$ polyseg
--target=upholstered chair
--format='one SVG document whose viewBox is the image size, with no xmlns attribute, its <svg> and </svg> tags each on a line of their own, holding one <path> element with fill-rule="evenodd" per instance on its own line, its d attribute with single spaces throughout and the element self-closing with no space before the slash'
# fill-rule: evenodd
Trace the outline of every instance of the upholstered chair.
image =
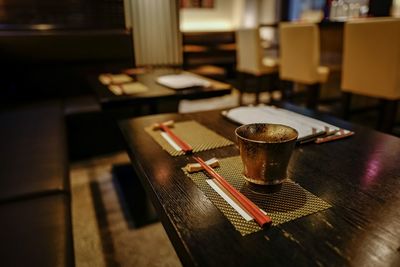
<svg viewBox="0 0 400 267">
<path fill-rule="evenodd" d="M 371 97 L 379 99 L 381 104 L 378 125 L 378 129 L 389 133 L 394 125 L 396 114 L 397 105 L 400 98 L 400 19 L 388 18 L 369 18 L 345 23 L 344 36 L 344 48 L 342 74 L 341 88 L 343 93 L 343 107 L 344 117 L 348 118 L 350 113 L 351 99 L 353 94 Z"/>
<path fill-rule="evenodd" d="M 240 76 L 240 93 L 246 87 L 246 76 L 252 76 L 257 79 L 256 96 L 256 104 L 259 104 L 259 94 L 263 88 L 262 83 L 262 78 L 266 76 L 270 76 L 278 73 L 278 60 L 269 57 L 265 57 L 260 36 L 259 28 L 249 28 L 247 29 L 240 29 L 236 31 L 237 59 L 237 65 L 236 69 Z M 242 104 L 242 95 L 240 94 L 239 100 L 239 104 Z"/>
<path fill-rule="evenodd" d="M 316 108 L 320 92 L 321 84 L 325 83 L 328 79 L 329 73 L 329 68 L 320 65 L 320 44 L 319 29 L 317 25 L 313 23 L 282 23 L 279 25 L 280 41 L 280 68 L 279 73 L 281 80 L 288 81 L 295 83 L 301 84 L 306 86 L 307 94 L 307 101 L 306 106 L 309 108 Z"/>
</svg>

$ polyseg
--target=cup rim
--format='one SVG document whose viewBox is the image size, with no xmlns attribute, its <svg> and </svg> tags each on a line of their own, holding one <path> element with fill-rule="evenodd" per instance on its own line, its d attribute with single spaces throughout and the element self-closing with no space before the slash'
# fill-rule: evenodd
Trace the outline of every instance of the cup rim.
<svg viewBox="0 0 400 267">
<path fill-rule="evenodd" d="M 255 143 L 266 144 L 271 144 L 286 143 L 297 139 L 298 137 L 298 131 L 292 127 L 283 124 L 265 123 L 252 123 L 248 124 L 244 124 L 240 126 L 235 129 L 235 133 L 236 137 L 240 138 L 240 139 Z M 295 132 L 295 136 L 292 138 L 282 141 L 263 141 L 246 138 L 238 134 L 238 130 L 246 126 L 250 126 L 252 125 L 269 125 L 282 126 L 286 128 L 288 128 L 294 131 Z"/>
</svg>

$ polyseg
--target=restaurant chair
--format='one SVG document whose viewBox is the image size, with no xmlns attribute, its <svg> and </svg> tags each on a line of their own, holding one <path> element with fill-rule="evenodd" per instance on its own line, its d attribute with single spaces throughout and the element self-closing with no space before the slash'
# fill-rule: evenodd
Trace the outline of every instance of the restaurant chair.
<svg viewBox="0 0 400 267">
<path fill-rule="evenodd" d="M 251 76 L 256 77 L 257 81 L 256 92 L 256 104 L 259 104 L 259 97 L 262 87 L 262 78 L 268 75 L 271 80 L 273 75 L 278 73 L 278 60 L 270 57 L 265 57 L 260 36 L 259 29 L 257 28 L 249 28 L 247 29 L 240 29 L 236 31 L 236 38 L 237 50 L 236 48 L 237 65 L 236 69 L 240 77 L 240 83 L 239 87 L 240 93 L 239 100 L 239 104 L 242 105 L 242 92 L 246 87 L 246 76 Z"/>
<path fill-rule="evenodd" d="M 344 118 L 348 118 L 350 114 L 350 110 L 352 95 L 360 95 L 375 98 L 380 100 L 380 108 L 378 124 L 378 129 L 386 132 L 390 132 L 395 122 L 397 105 L 400 95 L 400 20 L 389 18 L 379 18 L 354 21 L 346 23 L 344 33 L 344 49 L 341 87 L 343 94 L 343 112 Z"/>
<path fill-rule="evenodd" d="M 282 23 L 279 25 L 280 43 L 280 68 L 279 72 L 281 80 L 294 82 L 295 83 L 305 85 L 307 92 L 307 100 L 306 104 L 307 108 L 316 109 L 320 92 L 321 84 L 327 82 L 330 71 L 328 67 L 320 66 L 320 44 L 319 29 L 317 25 L 313 23 Z M 285 92 L 282 98 L 286 97 Z"/>
</svg>

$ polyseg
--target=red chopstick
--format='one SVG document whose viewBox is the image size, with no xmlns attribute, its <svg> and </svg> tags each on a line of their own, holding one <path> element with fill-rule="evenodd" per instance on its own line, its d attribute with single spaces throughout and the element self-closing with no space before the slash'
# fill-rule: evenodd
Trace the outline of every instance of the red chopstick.
<svg viewBox="0 0 400 267">
<path fill-rule="evenodd" d="M 221 175 L 216 172 L 210 167 L 199 157 L 192 156 L 203 168 L 206 172 L 214 178 L 233 196 L 246 210 L 255 220 L 261 227 L 263 227 L 272 223 L 271 218 L 263 213 L 254 203 L 228 183 Z"/>
<path fill-rule="evenodd" d="M 175 142 L 185 153 L 192 152 L 193 148 L 188 144 L 172 132 L 167 126 L 162 123 L 159 124 L 159 125 L 161 129 L 171 137 Z"/>
</svg>

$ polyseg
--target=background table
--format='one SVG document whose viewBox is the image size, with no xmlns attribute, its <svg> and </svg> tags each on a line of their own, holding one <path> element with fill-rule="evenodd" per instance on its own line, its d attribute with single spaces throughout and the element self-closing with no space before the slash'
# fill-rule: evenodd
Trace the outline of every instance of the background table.
<svg viewBox="0 0 400 267">
<path fill-rule="evenodd" d="M 150 113 L 159 113 L 161 105 L 169 105 L 168 111 L 178 111 L 179 100 L 186 99 L 197 99 L 221 96 L 231 93 L 232 85 L 201 77 L 210 81 L 212 86 L 208 88 L 200 87 L 182 90 L 174 90 L 161 85 L 156 82 L 157 77 L 164 75 L 182 73 L 183 71 L 179 69 L 165 68 L 161 68 L 157 69 L 151 69 L 142 74 L 132 75 L 135 81 L 137 81 L 148 87 L 148 91 L 141 93 L 126 95 L 115 95 L 104 85 L 100 82 L 97 75 L 93 75 L 89 77 L 89 82 L 95 93 L 103 109 L 107 110 L 109 109 L 125 107 L 138 107 L 142 105 L 150 105 Z"/>
<path fill-rule="evenodd" d="M 289 166 L 289 177 L 308 190 L 331 204 L 332 208 L 274 227 L 243 237 L 194 183 L 181 172 L 181 167 L 192 161 L 190 156 L 172 157 L 166 152 L 144 132 L 144 128 L 152 123 L 173 119 L 177 121 L 193 119 L 233 141 L 235 125 L 225 119 L 216 111 L 183 115 L 169 114 L 150 116 L 120 122 L 120 128 L 124 135 L 132 163 L 140 179 L 153 203 L 166 230 L 183 264 L 191 266 L 340 266 L 348 265 L 359 266 L 400 266 L 400 260 L 400 182 L 400 139 L 395 137 L 304 110 L 285 104 L 286 108 L 312 115 L 336 125 L 355 131 L 355 135 L 347 139 L 318 145 L 313 144 L 296 147 Z M 196 154 L 206 159 L 213 157 L 222 158 L 239 155 L 238 149 L 234 146 L 198 153 Z"/>
</svg>

